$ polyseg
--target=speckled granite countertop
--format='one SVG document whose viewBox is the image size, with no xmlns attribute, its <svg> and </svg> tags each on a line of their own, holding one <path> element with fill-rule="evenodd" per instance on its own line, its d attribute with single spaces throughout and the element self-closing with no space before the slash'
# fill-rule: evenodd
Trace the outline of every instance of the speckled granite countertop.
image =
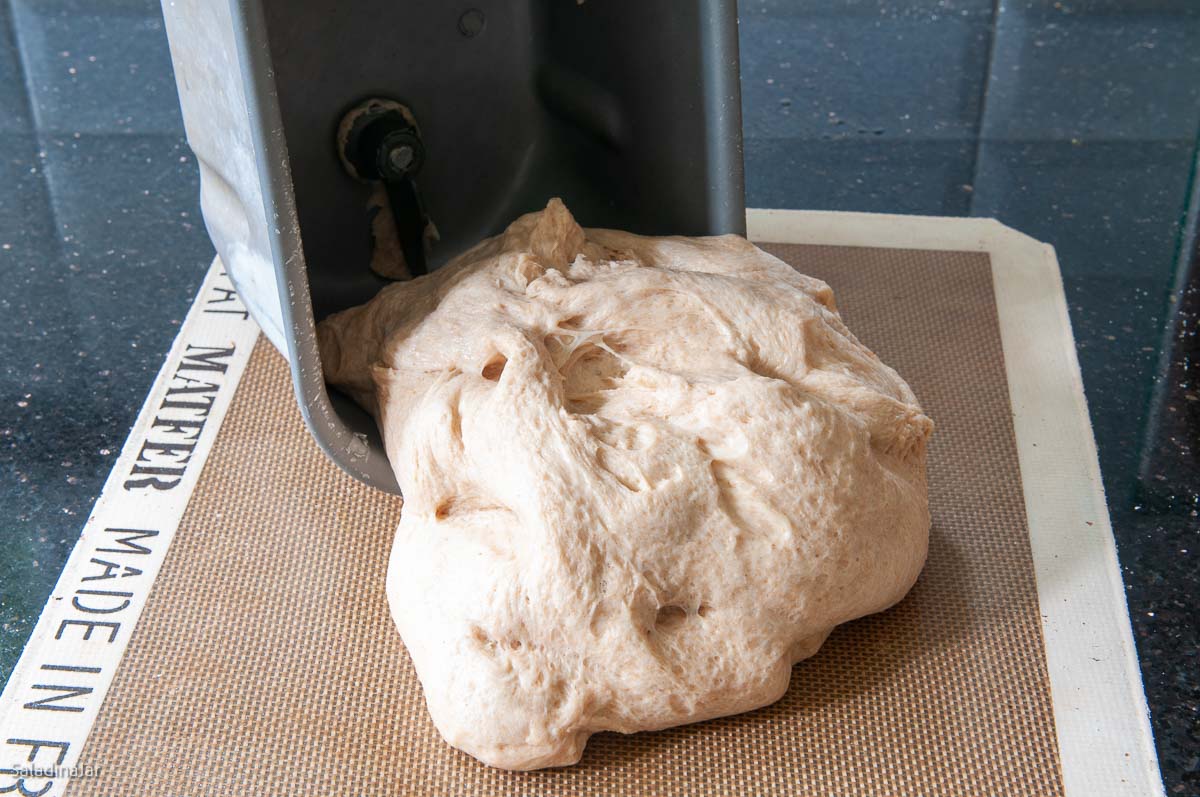
<svg viewBox="0 0 1200 797">
<path fill-rule="evenodd" d="M 750 206 L 989 216 L 1058 247 L 1168 794 L 1200 794 L 1200 674 L 1196 600 L 1200 554 L 1200 388 L 1195 375 L 1200 356 L 1199 188 L 1195 179 L 1200 118 L 1200 5 L 1190 0 L 1018 0 L 806 0 L 742 0 L 741 24 L 748 200 Z M 196 166 L 184 140 L 160 13 L 152 0 L 0 0 L 0 361 L 0 679 L 6 679 L 75 540 L 213 254 L 199 214 Z"/>
</svg>

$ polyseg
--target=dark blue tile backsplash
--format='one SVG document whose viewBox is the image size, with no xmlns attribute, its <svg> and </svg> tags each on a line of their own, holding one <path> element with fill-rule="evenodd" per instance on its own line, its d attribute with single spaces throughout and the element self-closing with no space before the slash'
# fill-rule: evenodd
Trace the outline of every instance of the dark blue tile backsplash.
<svg viewBox="0 0 1200 797">
<path fill-rule="evenodd" d="M 1048 3 L 1016 4 L 998 16 L 983 133 L 989 139 L 1024 140 L 1068 140 L 1193 141 L 1200 123 L 1200 17 L 1195 0 L 1160 3 L 1126 3 L 1124 8 L 1089 13 L 1084 3 L 1068 14 Z"/>
<path fill-rule="evenodd" d="M 21 46 L 25 80 L 30 89 L 33 110 L 39 129 L 51 133 L 182 133 L 183 129 L 161 14 L 157 3 L 97 0 L 11 0 L 12 16 Z"/>
<path fill-rule="evenodd" d="M 20 64 L 20 53 L 17 47 L 9 6 L 0 2 L 0 133 L 29 132 L 33 123 L 29 111 L 29 98 L 25 87 L 23 71 Z"/>
</svg>

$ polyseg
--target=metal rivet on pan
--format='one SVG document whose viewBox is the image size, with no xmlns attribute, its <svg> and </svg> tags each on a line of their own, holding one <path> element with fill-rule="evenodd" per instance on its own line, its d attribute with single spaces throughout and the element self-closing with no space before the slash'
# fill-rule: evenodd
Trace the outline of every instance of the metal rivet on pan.
<svg viewBox="0 0 1200 797">
<path fill-rule="evenodd" d="M 466 11 L 461 15 L 458 21 L 458 30 L 465 37 L 472 38 L 482 33 L 486 25 L 486 16 L 480 9 L 474 8 Z"/>
</svg>

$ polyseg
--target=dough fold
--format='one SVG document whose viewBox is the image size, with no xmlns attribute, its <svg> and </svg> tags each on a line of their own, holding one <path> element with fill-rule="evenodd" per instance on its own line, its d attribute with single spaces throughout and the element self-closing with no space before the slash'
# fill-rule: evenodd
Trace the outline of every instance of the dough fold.
<svg viewBox="0 0 1200 797">
<path fill-rule="evenodd" d="M 913 584 L 925 560 L 930 525 L 924 461 L 932 426 L 906 383 L 853 336 L 838 315 L 831 290 L 738 237 L 658 238 L 579 227 L 561 202 L 553 199 L 543 212 L 530 214 L 430 275 L 385 287 L 371 302 L 328 318 L 317 329 L 327 379 L 375 414 L 405 501 L 386 576 L 389 606 L 422 683 L 432 719 L 448 743 L 494 767 L 528 769 L 573 764 L 593 732 L 651 730 L 741 712 L 774 702 L 786 691 L 793 663 L 815 653 L 833 627 L 899 602 Z"/>
</svg>

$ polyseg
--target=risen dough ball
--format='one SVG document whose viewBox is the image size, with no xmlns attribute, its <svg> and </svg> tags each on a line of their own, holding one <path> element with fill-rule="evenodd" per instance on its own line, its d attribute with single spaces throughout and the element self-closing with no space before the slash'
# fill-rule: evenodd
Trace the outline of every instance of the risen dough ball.
<svg viewBox="0 0 1200 797">
<path fill-rule="evenodd" d="M 556 199 L 427 277 L 386 287 L 373 301 L 325 320 L 318 332 L 328 378 L 376 414 L 405 502 L 386 577 L 391 611 L 423 685 L 431 717 L 448 743 L 495 767 L 527 769 L 574 764 L 592 732 L 658 729 L 749 710 L 778 700 L 788 686 L 792 663 L 814 654 L 835 625 L 887 608 L 908 592 L 925 560 L 929 523 L 925 474 L 926 442 L 933 428 L 904 381 L 847 331 L 827 285 L 798 272 L 739 237 L 657 238 L 580 227 Z"/>
</svg>

